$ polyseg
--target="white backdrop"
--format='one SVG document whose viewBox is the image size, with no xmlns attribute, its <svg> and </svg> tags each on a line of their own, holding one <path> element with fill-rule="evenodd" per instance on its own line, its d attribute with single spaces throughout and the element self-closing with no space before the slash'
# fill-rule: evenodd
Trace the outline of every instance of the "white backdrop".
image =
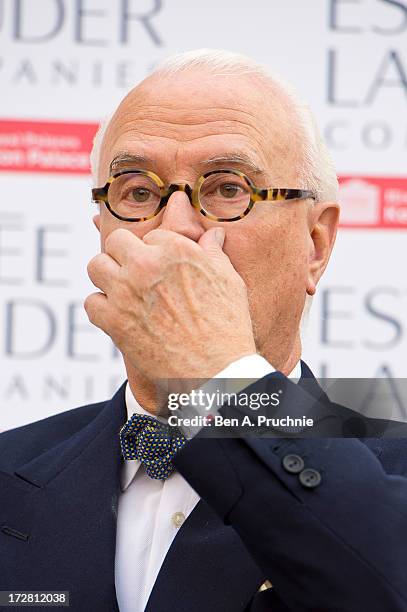
<svg viewBox="0 0 407 612">
<path fill-rule="evenodd" d="M 224 48 L 246 54 L 266 64 L 293 82 L 312 107 L 333 154 L 342 183 L 342 224 L 333 258 L 315 297 L 303 355 L 318 376 L 406 376 L 407 283 L 406 279 L 407 177 L 407 1 L 401 0 L 236 0 L 232 2 L 169 0 L 3 0 L 0 4 L 0 185 L 0 431 L 79 405 L 108 398 L 125 377 L 121 362 L 109 339 L 88 323 L 82 305 L 84 297 L 93 290 L 86 273 L 86 263 L 99 249 L 97 234 L 92 224 L 87 155 L 96 123 L 113 109 L 126 91 L 149 72 L 155 63 L 171 53 L 201 47 Z"/>
</svg>

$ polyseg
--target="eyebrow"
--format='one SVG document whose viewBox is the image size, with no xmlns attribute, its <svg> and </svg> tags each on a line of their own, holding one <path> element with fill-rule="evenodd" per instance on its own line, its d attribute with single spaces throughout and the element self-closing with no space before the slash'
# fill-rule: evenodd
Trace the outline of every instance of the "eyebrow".
<svg viewBox="0 0 407 612">
<path fill-rule="evenodd" d="M 115 170 L 122 166 L 129 166 L 141 164 L 150 164 L 154 163 L 154 159 L 142 155 L 136 154 L 132 154 L 125 152 L 121 152 L 116 155 L 111 162 L 109 168 L 111 173 Z"/>
<path fill-rule="evenodd" d="M 259 167 L 250 157 L 243 153 L 237 152 L 233 152 L 226 154 L 213 156 L 204 160 L 198 161 L 197 166 L 204 167 L 226 165 L 235 165 L 244 166 L 255 174 L 265 174 L 265 170 Z M 138 154 L 132 154 L 125 152 L 121 152 L 114 157 L 110 165 L 110 174 L 122 166 L 129 166 L 141 164 L 154 164 L 154 160 L 152 158 Z"/>
<path fill-rule="evenodd" d="M 259 167 L 250 157 L 243 153 L 236 153 L 232 152 L 224 155 L 220 155 L 214 156 L 199 162 L 198 165 L 202 166 L 223 165 L 237 165 L 244 166 L 249 169 L 256 174 L 265 174 L 265 170 Z"/>
</svg>

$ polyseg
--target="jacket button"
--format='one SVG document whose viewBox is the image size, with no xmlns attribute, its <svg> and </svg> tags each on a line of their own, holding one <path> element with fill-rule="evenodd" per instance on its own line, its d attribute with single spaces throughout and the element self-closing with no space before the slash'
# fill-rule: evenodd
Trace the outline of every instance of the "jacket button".
<svg viewBox="0 0 407 612">
<path fill-rule="evenodd" d="M 299 455 L 293 454 L 288 454 L 283 458 L 282 462 L 284 469 L 288 472 L 293 474 L 297 474 L 301 472 L 304 467 L 304 463 L 303 459 Z"/>
<path fill-rule="evenodd" d="M 314 488 L 318 486 L 321 482 L 322 478 L 320 472 L 314 469 L 310 468 L 305 468 L 299 475 L 300 484 L 306 488 Z"/>
</svg>

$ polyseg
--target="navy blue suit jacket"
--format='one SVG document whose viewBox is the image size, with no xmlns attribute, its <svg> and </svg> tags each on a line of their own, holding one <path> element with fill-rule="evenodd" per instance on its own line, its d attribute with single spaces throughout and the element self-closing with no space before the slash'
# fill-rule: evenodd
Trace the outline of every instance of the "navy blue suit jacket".
<svg viewBox="0 0 407 612">
<path fill-rule="evenodd" d="M 303 612 L 399 612 L 407 610 L 407 443 L 405 439 L 307 439 L 245 438 L 211 439 L 198 435 L 179 452 L 174 463 L 202 498 L 178 532 L 162 566 L 145 610 L 149 612 Z M 118 433 L 126 418 L 124 384 L 111 400 L 79 408 L 0 434 L 0 590 L 70 590 L 71 609 L 76 612 L 110 612 L 118 610 L 114 582 L 115 537 L 121 462 Z M 317 470 L 323 476 L 320 486 L 311 489 L 303 486 L 298 475 L 285 470 L 283 459 L 288 454 L 298 454 L 307 466 Z M 294 384 L 290 401 L 304 402 L 304 389 Z M 314 379 L 311 391 L 314 400 L 325 396 Z M 258 591 L 265 579 L 272 582 L 275 588 Z M 307 367 L 302 363 L 304 376 L 313 377 Z"/>
</svg>

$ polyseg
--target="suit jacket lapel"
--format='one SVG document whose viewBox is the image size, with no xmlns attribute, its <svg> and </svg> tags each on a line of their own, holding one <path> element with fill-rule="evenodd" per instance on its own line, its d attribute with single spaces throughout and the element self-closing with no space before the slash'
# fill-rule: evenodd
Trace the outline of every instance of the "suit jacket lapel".
<svg viewBox="0 0 407 612">
<path fill-rule="evenodd" d="M 298 384 L 305 390 L 313 396 L 322 403 L 330 403 L 328 396 L 318 383 L 318 382 L 311 370 L 305 362 L 301 360 L 301 378 L 298 380 Z"/>
<path fill-rule="evenodd" d="M 214 612 L 235 611 L 244 610 L 265 578 L 261 571 L 252 559 L 233 528 L 224 524 L 202 499 L 194 509 L 179 531 L 167 554 L 156 581 L 146 607 L 146 612 L 166 612 L 175 605 L 177 612 L 191 612 L 191 610 L 210 610 Z"/>
<path fill-rule="evenodd" d="M 3 474 L 3 478 L 15 491 L 10 508 L 0 507 L 0 524 L 9 526 L 28 536 L 26 541 L 11 537 L 6 539 L 12 554 L 17 555 L 16 566 L 10 570 L 10 588 L 64 590 L 71 591 L 71 608 L 79 611 L 95 609 L 101 612 L 117 610 L 114 581 L 115 536 L 121 460 L 118 433 L 125 419 L 124 385 L 107 404 L 100 413 L 78 432 L 60 444 L 18 468 L 15 477 Z M 17 495 L 21 497 L 19 512 L 15 513 Z"/>
</svg>

